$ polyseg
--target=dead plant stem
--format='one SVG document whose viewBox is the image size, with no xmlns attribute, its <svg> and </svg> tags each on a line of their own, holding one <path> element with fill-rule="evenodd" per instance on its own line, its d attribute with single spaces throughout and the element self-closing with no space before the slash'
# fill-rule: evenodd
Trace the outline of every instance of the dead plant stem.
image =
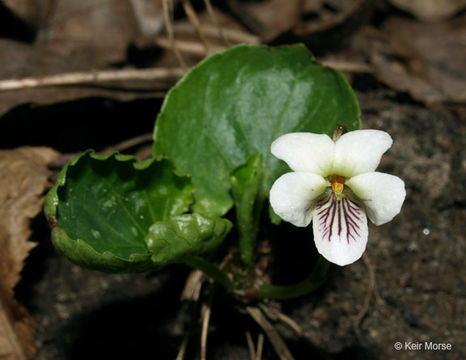
<svg viewBox="0 0 466 360">
<path fill-rule="evenodd" d="M 189 341 L 190 335 L 191 334 L 186 334 L 184 337 L 177 355 L 176 360 L 184 360 L 185 355 L 187 346 Z"/>
<path fill-rule="evenodd" d="M 182 0 L 183 7 L 188 18 L 190 23 L 191 23 L 194 28 L 204 47 L 204 48 L 205 55 L 209 54 L 207 41 L 204 33 L 201 27 L 199 19 L 194 9 L 191 4 L 190 0 Z"/>
<path fill-rule="evenodd" d="M 227 47 L 231 45 L 221 25 L 218 20 L 210 0 L 204 0 L 205 5 L 210 16 L 214 24 L 218 29 L 219 36 L 223 41 Z"/>
<path fill-rule="evenodd" d="M 281 360 L 294 360 L 294 359 L 291 353 L 283 340 L 273 325 L 268 321 L 266 317 L 258 307 L 248 306 L 246 309 L 249 314 L 262 328 L 266 334 L 274 349 L 277 354 Z"/>
<path fill-rule="evenodd" d="M 250 359 L 251 360 L 255 360 L 257 359 L 254 345 L 251 334 L 249 331 L 246 331 L 245 334 L 249 351 Z"/>
<path fill-rule="evenodd" d="M 362 320 L 366 315 L 369 310 L 371 300 L 376 288 L 375 271 L 366 252 L 363 256 L 363 260 L 367 268 L 369 276 L 368 288 L 366 294 L 363 306 L 358 314 L 354 317 L 353 322 L 353 326 L 357 337 L 360 338 L 360 332 L 359 325 Z"/>
<path fill-rule="evenodd" d="M 262 355 L 264 342 L 264 336 L 261 332 L 258 337 L 258 340 L 256 354 L 256 360 L 260 360 L 262 359 Z"/>
<path fill-rule="evenodd" d="M 172 13 L 170 6 L 171 2 L 171 0 L 163 0 L 164 19 L 168 37 L 169 38 L 170 46 L 174 53 L 181 67 L 187 69 L 187 66 L 176 44 L 174 34 L 171 15 Z"/>
<path fill-rule="evenodd" d="M 180 68 L 153 68 L 151 69 L 136 69 L 110 70 L 83 72 L 76 72 L 53 75 L 41 77 L 33 77 L 18 79 L 0 80 L 0 91 L 16 90 L 19 89 L 53 86 L 75 85 L 90 84 L 96 84 L 108 82 L 131 80 L 164 80 L 181 77 L 187 70 Z"/>
<path fill-rule="evenodd" d="M 207 346 L 208 329 L 210 320 L 211 308 L 211 298 L 210 298 L 208 303 L 203 303 L 201 312 L 202 314 L 202 322 L 201 343 L 201 360 L 206 360 Z"/>
</svg>

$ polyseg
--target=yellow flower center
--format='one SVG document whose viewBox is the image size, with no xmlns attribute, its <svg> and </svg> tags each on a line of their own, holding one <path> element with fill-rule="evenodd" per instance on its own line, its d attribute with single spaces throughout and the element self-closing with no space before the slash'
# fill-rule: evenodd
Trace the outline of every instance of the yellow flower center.
<svg viewBox="0 0 466 360">
<path fill-rule="evenodd" d="M 344 190 L 345 177 L 337 175 L 331 175 L 329 178 L 333 192 L 334 192 L 337 199 L 340 200 L 342 196 L 343 188 Z"/>
</svg>

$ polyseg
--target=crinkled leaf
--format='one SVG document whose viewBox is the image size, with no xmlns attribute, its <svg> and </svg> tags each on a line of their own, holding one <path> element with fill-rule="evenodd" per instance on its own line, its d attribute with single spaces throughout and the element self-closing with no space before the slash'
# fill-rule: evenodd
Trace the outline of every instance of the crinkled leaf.
<svg viewBox="0 0 466 360">
<path fill-rule="evenodd" d="M 209 252 L 216 249 L 231 229 L 232 224 L 227 219 L 206 217 L 199 214 L 187 214 L 172 218 L 168 220 L 157 222 L 150 227 L 146 240 L 147 247 L 152 254 L 152 263 L 163 266 L 175 261 L 181 261 L 190 257 Z"/>
<path fill-rule="evenodd" d="M 265 195 L 261 193 L 262 173 L 262 155 L 259 153 L 251 156 L 247 163 L 236 168 L 231 175 L 232 194 L 235 205 L 239 236 L 239 247 L 242 260 L 247 264 L 251 263 L 254 253 L 261 209 Z"/>
<path fill-rule="evenodd" d="M 190 174 L 196 190 L 194 210 L 206 214 L 224 215 L 232 205 L 230 175 L 237 166 L 245 163 L 251 155 L 261 152 L 263 173 L 261 191 L 267 194 L 274 180 L 288 169 L 285 164 L 270 154 L 270 144 L 279 136 L 285 133 L 300 131 L 331 134 L 336 124 L 343 124 L 350 130 L 358 129 L 360 125 L 360 110 L 354 93 L 341 72 L 322 66 L 313 60 L 312 54 L 302 45 L 295 45 L 273 48 L 262 46 L 240 45 L 221 53 L 214 54 L 191 70 L 168 94 L 157 120 L 154 133 L 154 155 L 159 158 L 165 156 L 175 163 L 181 174 Z"/>
<path fill-rule="evenodd" d="M 53 242 L 58 249 L 73 261 L 87 267 L 110 272 L 123 272 L 144 271 L 155 267 L 150 258 L 151 255 L 144 241 L 150 227 L 154 223 L 186 212 L 192 202 L 193 188 L 188 178 L 175 175 L 173 166 L 167 160 L 138 162 L 134 157 L 117 154 L 111 154 L 104 157 L 98 156 L 90 152 L 86 152 L 72 161 L 63 169 L 55 186 L 47 196 L 45 211 L 53 227 L 52 234 Z"/>
</svg>

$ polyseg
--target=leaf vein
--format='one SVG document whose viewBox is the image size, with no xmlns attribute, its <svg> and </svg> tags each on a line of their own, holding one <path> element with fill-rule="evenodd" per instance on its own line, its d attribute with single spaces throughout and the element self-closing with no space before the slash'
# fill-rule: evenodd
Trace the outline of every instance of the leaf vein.
<svg viewBox="0 0 466 360">
<path fill-rule="evenodd" d="M 282 125 L 285 113 L 292 98 L 298 82 L 298 78 L 297 74 L 295 74 L 293 83 L 282 110 L 275 125 L 274 129 L 272 133 L 272 137 L 269 143 L 271 144 L 275 140 Z M 266 171 L 269 169 L 269 163 L 271 160 L 271 153 L 269 149 L 266 154 L 264 161 L 265 167 L 264 165 L 265 173 L 263 179 L 263 183 L 262 188 L 264 188 L 267 183 L 268 179 L 270 175 L 270 171 Z"/>
<path fill-rule="evenodd" d="M 128 242 L 128 240 L 124 235 L 123 237 L 122 233 L 115 228 L 104 218 L 96 211 L 78 198 L 76 197 L 73 201 L 77 204 L 81 205 L 85 211 L 86 211 L 93 216 L 99 219 L 99 223 L 103 224 L 105 226 L 118 237 L 122 239 L 126 242 Z"/>
<path fill-rule="evenodd" d="M 116 199 L 119 204 L 128 216 L 132 223 L 140 230 L 142 234 L 145 234 L 147 231 L 144 230 L 131 213 L 127 207 L 123 202 L 121 199 L 121 194 L 118 193 L 110 182 L 106 181 L 106 179 L 102 178 L 102 181 L 109 187 L 111 192 L 115 195 L 116 195 Z"/>
</svg>

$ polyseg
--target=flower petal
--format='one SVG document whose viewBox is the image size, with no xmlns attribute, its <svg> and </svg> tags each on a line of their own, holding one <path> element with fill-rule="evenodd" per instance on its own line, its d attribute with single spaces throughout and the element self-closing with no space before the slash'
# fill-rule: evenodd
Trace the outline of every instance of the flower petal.
<svg viewBox="0 0 466 360">
<path fill-rule="evenodd" d="M 335 153 L 333 163 L 333 174 L 343 176 L 348 178 L 362 173 L 373 172 L 377 167 L 384 152 L 390 148 L 393 142 L 389 134 L 383 131 L 375 130 L 355 130 L 342 135 L 336 142 L 335 147 Z"/>
<path fill-rule="evenodd" d="M 296 226 L 305 227 L 312 221 L 312 214 L 315 204 L 315 199 L 324 192 L 326 188 L 330 185 L 325 179 L 318 175 L 300 172 L 292 172 L 283 175 L 275 181 L 270 191 L 270 204 L 277 215 Z"/>
<path fill-rule="evenodd" d="M 375 225 L 381 225 L 392 220 L 400 211 L 406 195 L 404 183 L 401 179 L 395 176 L 378 172 L 373 172 L 356 176 L 350 179 L 345 183 L 364 204 L 369 218 Z"/>
<path fill-rule="evenodd" d="M 351 264 L 360 258 L 365 250 L 368 237 L 367 219 L 364 210 L 344 195 L 341 200 L 337 200 L 332 192 L 326 201 L 318 204 L 315 209 L 313 216 L 313 224 L 314 240 L 318 251 L 329 261 L 341 266 Z"/>
<path fill-rule="evenodd" d="M 329 175 L 331 171 L 335 144 L 326 134 L 316 134 L 310 133 L 298 132 L 282 135 L 271 144 L 271 151 L 273 155 L 287 163 L 292 170 L 297 171 L 308 172 L 325 176 Z"/>
</svg>

